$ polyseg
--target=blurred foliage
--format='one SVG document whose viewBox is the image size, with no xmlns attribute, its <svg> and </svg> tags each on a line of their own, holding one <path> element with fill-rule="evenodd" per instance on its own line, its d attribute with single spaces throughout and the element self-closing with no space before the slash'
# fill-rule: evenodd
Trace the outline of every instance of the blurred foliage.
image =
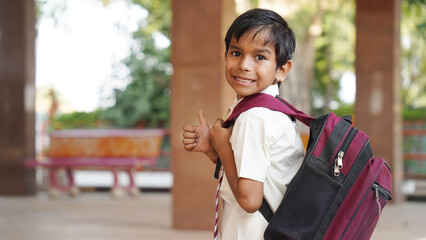
<svg viewBox="0 0 426 240">
<path fill-rule="evenodd" d="M 402 3 L 401 26 L 401 53 L 402 57 L 401 62 L 402 90 L 402 99 L 404 107 L 415 108 L 426 108 L 426 16 L 426 0 L 403 0 Z"/>
<path fill-rule="evenodd" d="M 169 62 L 170 58 L 170 52 L 169 48 L 163 49 L 156 49 L 153 37 L 142 32 L 136 32 L 135 39 L 141 50 L 134 48 L 131 54 L 124 62 L 129 69 L 132 80 L 125 89 L 114 89 L 114 95 L 115 103 L 112 107 L 106 108 L 101 117 L 113 126 L 120 127 L 164 127 L 169 125 L 170 87 L 170 76 L 172 72 L 172 68 Z"/>
<path fill-rule="evenodd" d="M 115 104 L 111 107 L 107 108 L 102 114 L 102 118 L 111 125 L 115 127 L 165 127 L 169 125 L 170 111 L 170 80 L 173 69 L 170 63 L 170 47 L 162 49 L 155 46 L 155 33 L 160 34 L 170 40 L 171 13 L 170 0 L 134 0 L 134 3 L 139 5 L 148 11 L 147 24 L 142 26 L 133 34 L 134 44 L 131 50 L 131 55 L 123 61 L 130 72 L 131 81 L 125 89 L 114 89 L 114 93 L 113 97 Z"/>
<path fill-rule="evenodd" d="M 172 15 L 171 6 L 170 0 L 132 0 L 135 4 L 139 5 L 145 9 L 149 12 L 147 19 L 148 24 L 138 30 L 147 34 L 151 34 L 157 31 L 164 35 L 169 39 L 171 34 L 170 29 L 171 29 Z"/>
<path fill-rule="evenodd" d="M 43 5 L 46 4 L 46 1 L 40 0 L 36 0 L 35 3 L 35 7 L 36 15 L 35 13 L 36 21 L 36 28 L 38 28 L 38 23 L 39 19 L 43 16 L 45 16 L 53 20 L 55 24 L 58 24 L 60 17 L 63 15 L 67 8 L 67 1 L 69 0 L 58 0 L 54 1 L 53 7 L 46 9 L 43 8 Z"/>
<path fill-rule="evenodd" d="M 248 0 L 248 1 L 250 4 L 250 6 L 258 6 L 259 2 L 259 0 Z"/>
<path fill-rule="evenodd" d="M 403 111 L 403 120 L 421 120 L 426 121 L 426 108 L 404 108 Z M 354 105 L 349 105 L 343 104 L 337 109 L 333 110 L 333 111 L 336 115 L 341 117 L 347 115 L 354 115 Z M 319 115 L 315 115 L 313 116 L 317 116 Z"/>
<path fill-rule="evenodd" d="M 354 24 L 355 10 L 355 5 L 354 1 L 348 0 L 331 0 L 326 6 L 321 8 L 323 15 L 321 21 L 322 31 L 320 36 L 315 40 L 315 53 L 314 76 L 312 83 L 312 111 L 314 115 L 320 115 L 330 111 L 329 103 L 334 101 L 340 105 L 342 103 L 338 96 L 338 92 L 340 87 L 340 80 L 344 72 L 354 72 L 355 48 L 355 28 Z M 314 102 L 319 102 L 323 104 L 314 104 Z"/>
<path fill-rule="evenodd" d="M 406 120 L 422 120 L 426 121 L 426 107 L 422 107 L 424 108 L 404 108 L 403 111 L 403 119 Z"/>
<path fill-rule="evenodd" d="M 66 114 L 62 114 L 58 116 L 52 117 L 50 125 L 51 130 L 67 129 L 86 128 L 96 128 L 102 125 L 101 114 L 101 110 L 97 110 L 92 112 L 75 112 Z"/>
<path fill-rule="evenodd" d="M 123 62 L 130 71 L 131 80 L 125 89 L 114 89 L 114 105 L 106 109 L 94 112 L 92 117 L 87 116 L 83 118 L 84 113 L 77 113 L 73 116 L 77 121 L 76 126 L 82 126 L 93 127 L 99 118 L 114 127 L 134 127 L 138 126 L 155 127 L 169 126 L 170 91 L 170 77 L 173 71 L 170 61 L 170 47 L 162 49 L 155 46 L 155 34 L 161 34 L 170 40 L 171 19 L 172 15 L 170 4 L 170 0 L 127 0 L 146 9 L 149 13 L 145 23 L 133 34 L 134 42 L 130 55 Z M 318 116 L 332 110 L 339 116 L 348 115 L 353 112 L 353 107 L 343 104 L 338 95 L 340 78 L 344 72 L 354 72 L 355 46 L 355 28 L 354 24 L 355 6 L 355 1 L 349 0 L 325 0 L 316 2 L 304 5 L 292 21 L 296 32 L 310 33 L 305 28 L 299 31 L 297 26 L 308 26 L 309 21 L 315 19 L 313 15 L 320 14 L 320 32 L 315 41 L 315 53 L 314 78 L 312 82 L 312 95 L 313 115 Z M 411 119 L 425 119 L 426 93 L 426 50 L 426 19 L 423 15 L 426 11 L 426 0 L 402 0 L 401 29 L 402 41 L 402 67 L 401 72 L 403 81 L 402 90 L 402 95 L 404 107 L 408 107 L 404 112 L 404 118 Z M 57 18 L 64 8 L 66 0 L 58 2 L 58 9 L 47 13 L 37 14 L 50 14 L 53 18 Z M 73 117 L 63 115 L 54 121 L 65 122 Z M 339 106 L 338 110 L 329 108 L 329 102 L 337 102 Z M 323 104 L 315 107 L 314 100 L 320 100 Z M 248 0 L 254 6 L 258 5 L 258 0 Z M 111 0 L 100 0 L 106 6 Z M 81 119 L 94 122 L 89 124 Z M 38 10 L 38 5 L 43 2 L 35 2 Z M 405 46 L 406 40 L 410 43 Z M 72 125 L 63 124 L 64 127 Z"/>
<path fill-rule="evenodd" d="M 312 107 L 313 115 L 318 115 L 337 110 L 330 109 L 328 105 L 333 101 L 342 104 L 341 100 L 337 96 L 339 89 L 339 82 L 342 75 L 345 71 L 354 72 L 355 46 L 355 30 L 354 21 L 355 1 L 337 0 L 328 0 L 326 6 L 333 6 L 333 3 L 339 2 L 337 9 L 329 8 L 322 8 L 323 14 L 321 25 L 322 29 L 321 35 L 316 39 L 315 44 L 316 51 L 315 54 L 314 78 L 312 82 Z M 401 25 L 401 68 L 402 84 L 401 91 L 403 108 L 410 108 L 405 111 L 404 118 L 411 116 L 417 118 L 422 114 L 415 114 L 413 108 L 426 108 L 426 102 L 426 0 L 402 0 Z M 323 104 L 313 104 L 319 102 Z"/>
<path fill-rule="evenodd" d="M 117 88 L 113 90 L 113 96 L 111 97 L 114 103 L 112 106 L 105 109 L 100 109 L 92 113 L 77 112 L 56 117 L 52 123 L 55 128 L 65 129 L 70 128 L 91 128 L 97 126 L 100 120 L 109 127 L 164 127 L 169 125 L 170 111 L 169 112 L 170 100 L 170 80 L 173 69 L 170 63 L 170 47 L 164 48 L 157 48 L 155 41 L 155 36 L 161 35 L 170 40 L 171 14 L 170 0 L 122 0 L 139 5 L 150 13 L 145 20 L 133 34 L 133 44 L 130 55 L 123 62 L 130 72 L 130 81 L 126 88 L 122 89 Z M 47 16 L 57 22 L 62 14 L 66 11 L 68 0 L 59 0 L 50 8 L 42 10 L 43 1 L 36 1 L 36 6 L 37 20 L 42 16 Z M 112 2 L 112 0 L 97 0 L 105 6 Z"/>
<path fill-rule="evenodd" d="M 341 117 L 349 115 L 354 115 L 354 106 L 352 105 L 342 105 L 337 109 L 333 110 L 333 111 L 337 116 Z"/>
<path fill-rule="evenodd" d="M 35 10 L 35 16 L 36 24 L 36 28 L 38 28 L 38 21 L 40 18 L 42 14 L 41 7 L 42 2 L 38 1 L 36 1 L 34 2 Z"/>
</svg>

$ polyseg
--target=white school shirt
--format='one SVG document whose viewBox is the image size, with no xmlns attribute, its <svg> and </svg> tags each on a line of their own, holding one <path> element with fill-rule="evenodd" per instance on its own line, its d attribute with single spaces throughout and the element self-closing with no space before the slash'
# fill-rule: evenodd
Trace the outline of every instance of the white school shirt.
<svg viewBox="0 0 426 240">
<path fill-rule="evenodd" d="M 234 155 L 238 176 L 241 177 L 263 182 L 264 186 L 264 196 L 274 212 L 278 207 L 283 197 L 289 183 L 300 167 L 302 163 L 304 155 L 304 149 L 303 144 L 296 126 L 287 115 L 279 112 L 270 110 L 266 108 L 257 107 L 249 110 L 241 114 L 236 121 L 230 139 Z M 222 201 L 222 215 L 219 233 L 221 240 L 262 240 L 264 232 L 268 224 L 260 212 L 248 213 L 239 206 L 233 194 L 225 175 L 220 189 L 220 194 Z M 261 92 L 274 96 L 278 95 L 278 85 L 273 85 Z M 234 103 L 231 107 L 231 111 L 241 100 Z"/>
</svg>

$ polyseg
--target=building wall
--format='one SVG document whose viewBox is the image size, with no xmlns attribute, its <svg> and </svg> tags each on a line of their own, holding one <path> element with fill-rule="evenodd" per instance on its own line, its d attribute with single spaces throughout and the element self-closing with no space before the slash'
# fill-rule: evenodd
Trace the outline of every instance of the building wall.
<svg viewBox="0 0 426 240">
<path fill-rule="evenodd" d="M 14 1 L 0 1 L 0 194 L 26 194 L 35 192 L 35 183 L 34 170 L 27 170 L 24 166 L 24 160 L 28 158 L 33 158 L 35 153 L 34 147 L 35 108 L 35 10 L 33 1 L 23 0 L 18 0 Z"/>
<path fill-rule="evenodd" d="M 400 22 L 401 0 L 378 0 L 374 1 L 362 0 L 356 0 L 356 59 L 355 64 L 357 84 L 355 108 L 356 126 L 370 136 L 370 140 L 375 156 L 383 158 L 390 164 L 393 174 L 393 199 L 397 202 L 402 201 L 401 186 L 403 178 L 402 151 L 402 118 L 400 94 L 401 81 L 400 76 Z"/>
<path fill-rule="evenodd" d="M 196 1 L 184 0 L 172 1 L 173 18 L 172 31 L 172 62 L 174 69 L 174 73 L 172 77 L 171 122 L 172 170 L 174 175 L 173 196 L 173 226 L 177 228 L 198 229 L 213 229 L 215 190 L 218 181 L 213 176 L 215 166 L 203 154 L 186 152 L 183 148 L 182 141 L 182 126 L 187 123 L 198 124 L 197 112 L 199 108 L 203 108 L 207 120 L 211 125 L 217 117 L 222 117 L 234 98 L 233 90 L 228 87 L 224 78 L 224 38 L 225 32 L 235 17 L 233 2 L 224 0 L 220 1 L 200 0 Z"/>
</svg>

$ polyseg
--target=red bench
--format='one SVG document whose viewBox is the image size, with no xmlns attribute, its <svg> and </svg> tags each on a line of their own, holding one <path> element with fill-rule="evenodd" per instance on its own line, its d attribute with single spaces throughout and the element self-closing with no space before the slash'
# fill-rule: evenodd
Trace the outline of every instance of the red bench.
<svg viewBox="0 0 426 240">
<path fill-rule="evenodd" d="M 145 167 L 152 167 L 156 165 L 160 155 L 163 136 L 167 133 L 164 129 L 97 129 L 93 130 L 65 130 L 55 131 L 50 134 L 50 146 L 46 158 L 26 161 L 26 167 L 42 167 L 48 169 L 49 179 L 49 196 L 56 197 L 65 192 L 75 196 L 79 194 L 79 190 L 75 183 L 73 173 L 73 169 L 100 169 L 112 171 L 114 181 L 111 190 L 111 194 L 116 197 L 128 193 L 135 197 L 139 194 L 139 190 L 134 181 L 134 171 L 143 169 Z M 129 177 L 129 185 L 125 187 L 119 186 L 118 177 L 118 171 L 123 171 L 127 173 Z M 63 185 L 59 184 L 57 173 L 58 169 L 65 169 L 68 185 Z"/>
</svg>

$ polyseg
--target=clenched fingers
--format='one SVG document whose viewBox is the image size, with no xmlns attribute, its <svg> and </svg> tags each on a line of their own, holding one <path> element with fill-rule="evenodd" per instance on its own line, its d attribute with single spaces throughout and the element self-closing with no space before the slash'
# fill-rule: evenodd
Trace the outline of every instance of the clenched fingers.
<svg viewBox="0 0 426 240">
<path fill-rule="evenodd" d="M 194 125 L 188 124 L 187 124 L 183 126 L 183 130 L 186 132 L 196 132 L 198 128 L 199 127 Z"/>
<path fill-rule="evenodd" d="M 198 138 L 192 139 L 188 138 L 184 138 L 183 140 L 182 138 L 182 143 L 185 145 L 192 144 L 196 145 L 197 141 L 198 143 Z"/>
<path fill-rule="evenodd" d="M 183 133 L 183 137 L 182 142 L 184 146 L 184 149 L 188 151 L 192 151 L 195 147 L 199 137 L 199 134 L 197 130 L 198 128 L 197 126 L 191 125 L 187 124 L 189 125 L 184 125 L 183 128 L 184 132 Z"/>
<path fill-rule="evenodd" d="M 184 132 L 183 135 L 184 138 L 187 139 L 195 139 L 199 137 L 199 135 L 196 131 L 195 133 L 189 132 Z"/>
<path fill-rule="evenodd" d="M 184 144 L 184 146 L 183 146 L 186 151 L 193 151 L 194 147 L 195 149 L 196 144 Z"/>
</svg>

